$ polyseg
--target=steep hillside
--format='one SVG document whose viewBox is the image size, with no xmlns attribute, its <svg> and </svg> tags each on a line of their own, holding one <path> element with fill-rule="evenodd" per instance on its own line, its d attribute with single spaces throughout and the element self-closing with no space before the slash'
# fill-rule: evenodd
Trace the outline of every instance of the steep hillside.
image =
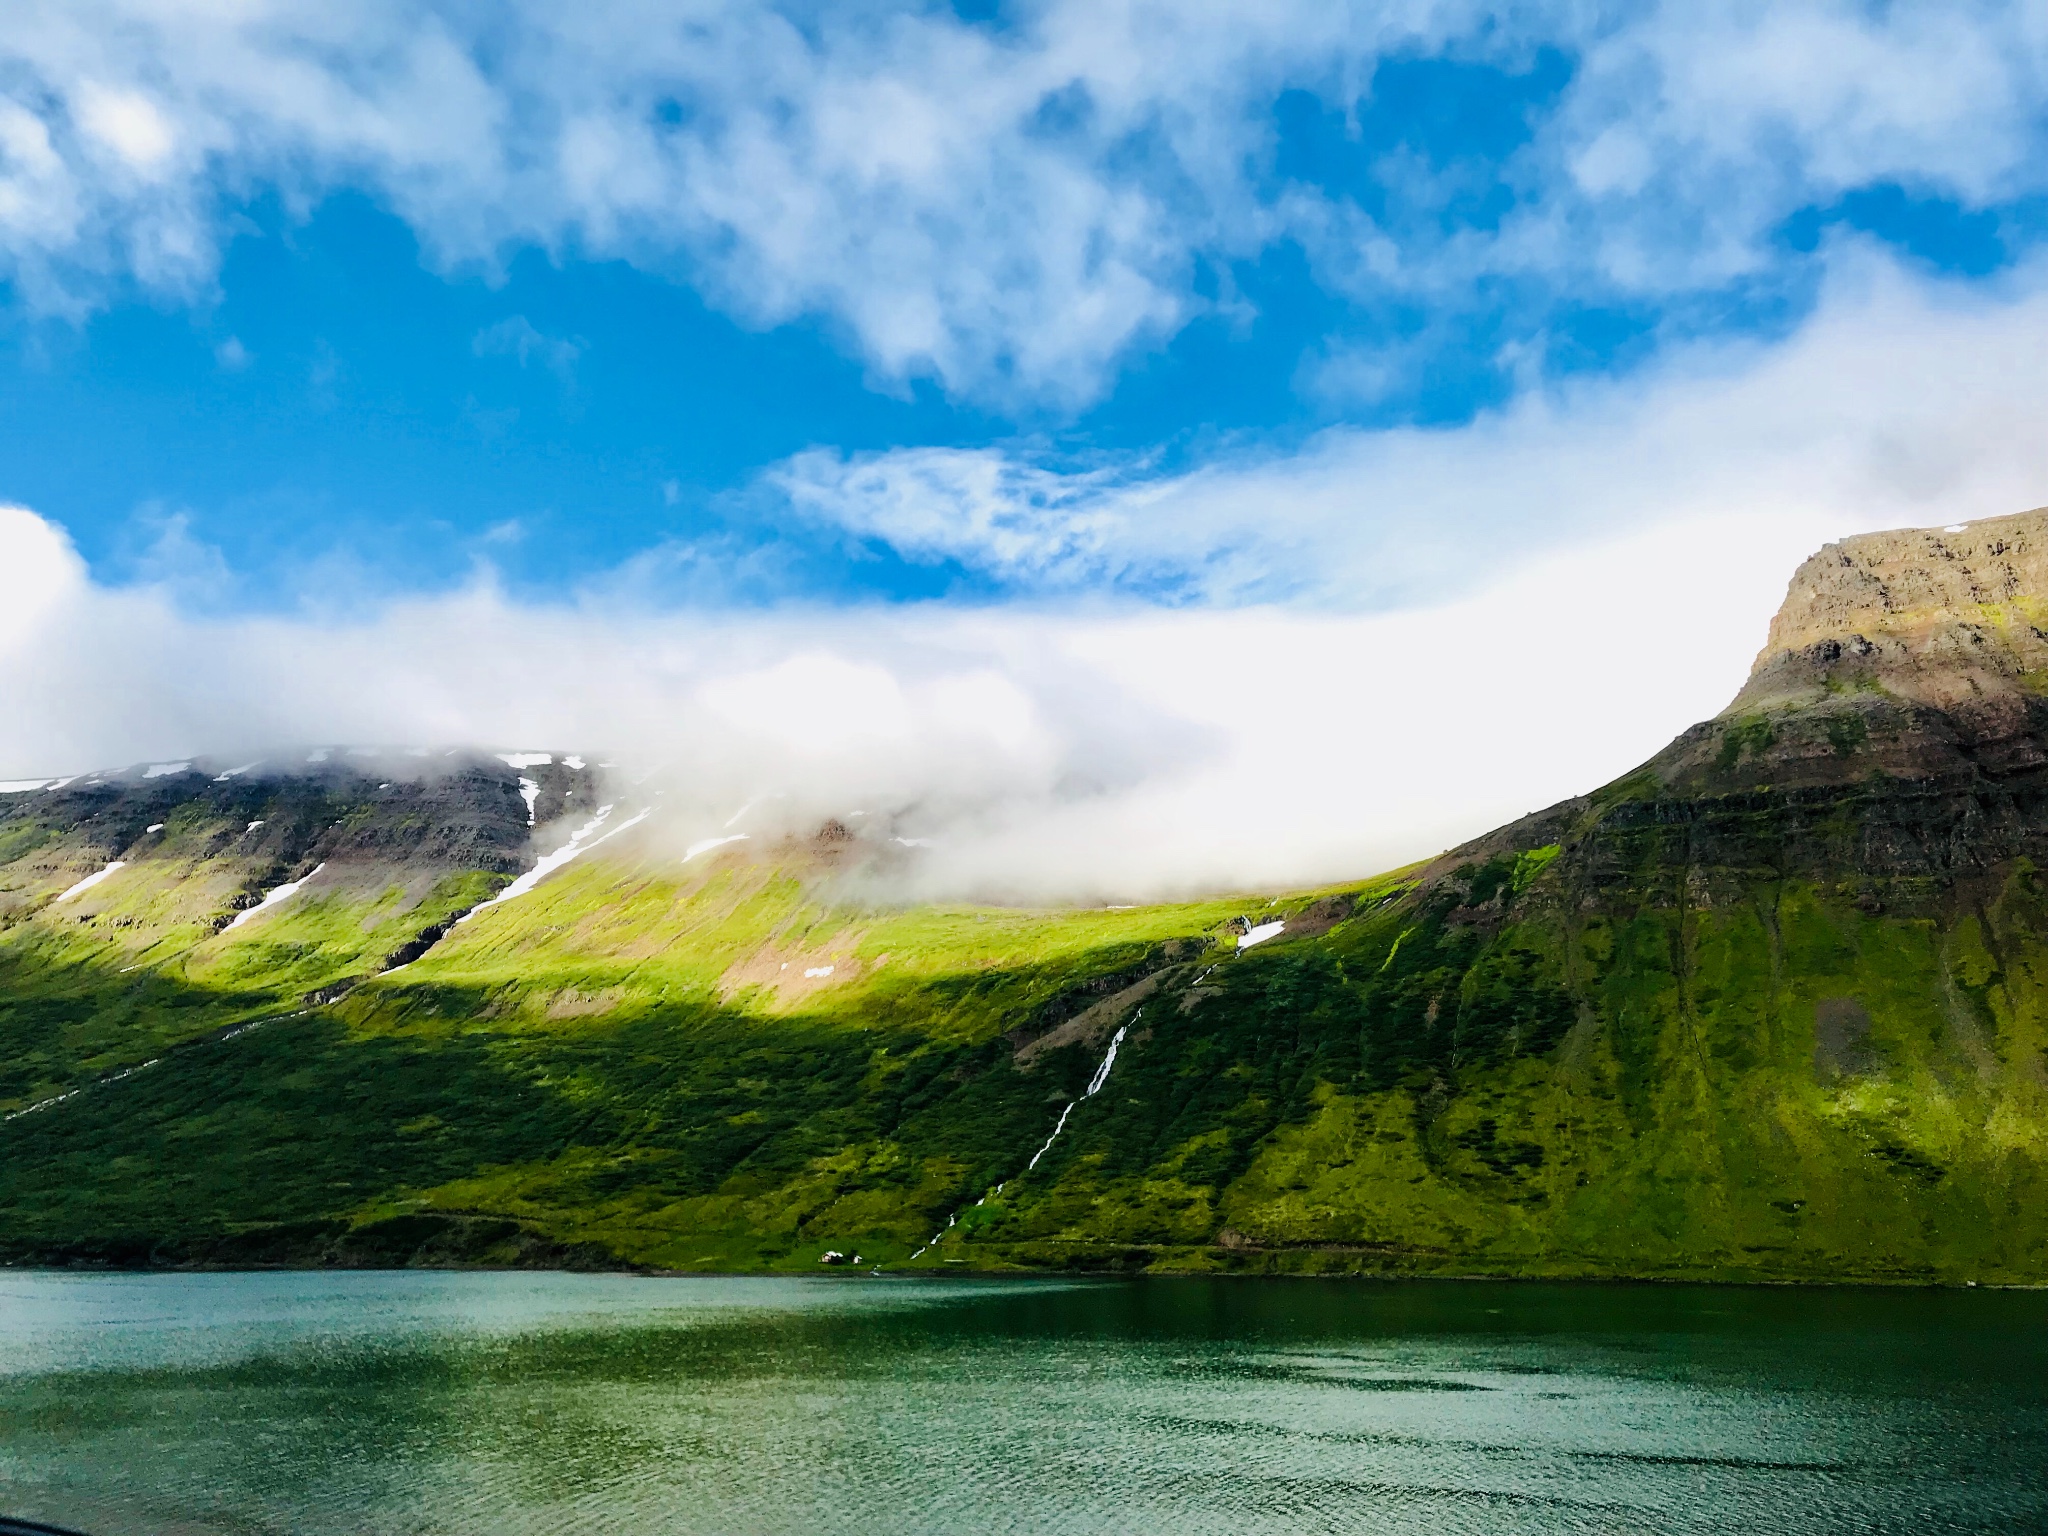
<svg viewBox="0 0 2048 1536">
<path fill-rule="evenodd" d="M 2047 513 L 1969 526 L 1847 540 L 1804 564 L 1736 701 L 1630 775 L 1415 869 L 1342 889 L 1107 912 L 879 906 L 854 898 L 902 847 L 834 824 L 811 836 L 737 842 L 682 857 L 620 792 L 609 836 L 514 898 L 449 921 L 567 836 L 612 790 L 554 764 L 531 833 L 512 773 L 487 761 L 401 791 L 380 780 L 273 779 L 274 817 L 196 774 L 13 795 L 0 827 L 0 1113 L 0 1247 L 18 1258 L 162 1263 L 621 1262 L 687 1269 L 814 1267 L 834 1254 L 892 1268 L 1122 1268 L 2048 1281 L 2048 894 L 2039 883 L 2048 819 Z M 236 906 L 324 861 L 320 878 L 232 930 Z M 242 848 L 241 819 L 297 828 L 272 848 Z M 117 858 L 125 867 L 65 902 L 57 892 Z M 405 836 L 380 794 L 419 808 Z"/>
<path fill-rule="evenodd" d="M 133 1066 L 164 1046 L 302 1003 L 308 996 L 400 963 L 533 861 L 532 841 L 593 806 L 596 791 L 590 771 L 562 763 L 511 765 L 491 757 L 315 750 L 272 762 L 158 764 L 10 789 L 0 800 L 0 1104 L 19 1108 L 87 1081 L 95 1071 Z"/>
</svg>

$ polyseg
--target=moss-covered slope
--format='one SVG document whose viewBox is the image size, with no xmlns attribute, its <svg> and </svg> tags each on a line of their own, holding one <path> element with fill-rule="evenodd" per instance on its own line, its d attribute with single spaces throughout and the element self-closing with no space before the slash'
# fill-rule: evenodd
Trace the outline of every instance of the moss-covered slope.
<svg viewBox="0 0 2048 1536">
<path fill-rule="evenodd" d="M 2021 619 L 2044 529 L 2010 519 L 1961 539 L 1918 534 L 1832 547 L 1808 565 L 1745 693 L 1636 773 L 1414 870 L 1336 890 L 1111 911 L 888 907 L 850 899 L 846 866 L 888 855 L 841 830 L 683 859 L 642 826 L 462 925 L 448 923 L 525 861 L 478 858 L 492 838 L 423 841 L 443 852 L 404 868 L 371 858 L 238 929 L 223 929 L 240 808 L 163 812 L 162 847 L 68 904 L 53 895 L 111 849 L 12 852 L 0 983 L 0 1250 L 20 1259 L 224 1263 L 629 1263 L 683 1269 L 814 1268 L 831 1252 L 890 1267 L 1203 1269 L 2048 1282 L 2048 716 L 2037 690 L 2048 641 Z M 1240 951 L 1243 930 L 1278 920 L 1283 931 Z"/>
</svg>

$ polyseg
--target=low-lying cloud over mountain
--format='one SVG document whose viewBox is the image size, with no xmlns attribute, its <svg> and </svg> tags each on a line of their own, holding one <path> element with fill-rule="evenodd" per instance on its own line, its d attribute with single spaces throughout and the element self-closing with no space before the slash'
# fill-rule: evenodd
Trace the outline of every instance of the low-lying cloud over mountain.
<svg viewBox="0 0 2048 1536">
<path fill-rule="evenodd" d="M 1688 564 L 1697 536 L 1659 536 L 1543 564 L 1449 604 L 1388 615 L 1315 616 L 1263 608 L 1227 612 L 855 611 L 684 617 L 521 606 L 488 589 L 394 604 L 357 623 L 188 617 L 156 591 L 96 587 L 51 525 L 18 508 L 0 515 L 8 569 L 40 571 L 37 611 L 15 609 L 0 692 L 10 727 L 0 774 L 25 776 L 204 751 L 255 755 L 291 742 L 484 743 L 603 753 L 626 778 L 654 773 L 683 835 L 713 830 L 747 801 L 790 796 L 793 815 L 904 811 L 903 831 L 934 840 L 926 865 L 934 889 L 1020 895 L 1143 895 L 1183 887 L 1334 878 L 1410 859 L 1644 755 L 1727 694 L 1795 552 L 1773 549 L 1759 578 L 1716 566 L 1736 592 L 1685 582 L 1652 591 L 1643 579 Z M 1604 637 L 1675 622 L 1684 636 L 1602 657 Z"/>
<path fill-rule="evenodd" d="M 2043 299 L 2027 289 L 1960 302 L 1881 270 L 1838 296 L 1800 336 L 1779 349 L 1684 354 L 1646 379 L 1527 402 L 1458 430 L 1326 438 L 1297 457 L 1217 466 L 1150 489 L 1083 490 L 1109 530 L 1088 557 L 1102 563 L 1174 562 L 1210 603 L 1179 608 L 1046 595 L 1035 604 L 671 611 L 632 602 L 630 570 L 561 605 L 515 601 L 485 578 L 461 591 L 388 600 L 347 615 L 198 618 L 168 588 L 97 583 L 56 526 L 21 508 L 0 515 L 0 775 L 56 773 L 132 760 L 320 741 L 482 743 L 605 752 L 634 774 L 658 773 L 678 825 L 714 827 L 742 803 L 780 794 L 804 812 L 893 811 L 934 844 L 925 871 L 930 891 L 1103 897 L 1349 876 L 1407 860 L 1624 770 L 1733 694 L 1798 557 L 1846 531 L 2004 513 L 2043 499 L 2048 463 L 2022 419 L 2041 396 Z M 1016 559 L 971 519 L 941 509 L 925 520 L 965 558 Z M 833 514 L 914 545 L 915 537 L 849 475 Z M 1291 570 L 1294 607 L 1218 602 L 1262 591 L 1231 573 Z M 1064 503 L 1012 509 L 1021 540 L 1053 540 L 1072 511 Z M 1490 513 L 1506 501 L 1544 511 L 1506 541 Z"/>
</svg>

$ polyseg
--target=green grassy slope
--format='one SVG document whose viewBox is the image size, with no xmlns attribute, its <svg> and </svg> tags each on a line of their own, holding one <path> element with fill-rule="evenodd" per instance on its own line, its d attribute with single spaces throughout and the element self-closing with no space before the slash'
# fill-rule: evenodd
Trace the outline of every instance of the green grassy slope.
<svg viewBox="0 0 2048 1536">
<path fill-rule="evenodd" d="M 1739 898 L 1701 905 L 1649 890 L 1586 896 L 1585 859 L 1547 847 L 1504 853 L 1418 887 L 1411 876 L 1330 892 L 1117 911 L 879 910 L 832 902 L 804 850 L 692 863 L 595 855 L 454 931 L 422 960 L 305 1012 L 223 1039 L 220 1025 L 276 1014 L 375 951 L 399 898 L 369 891 L 285 909 L 135 977 L 118 929 L 33 917 L 0 934 L 0 992 L 8 998 L 6 1108 L 154 1056 L 154 1067 L 0 1124 L 0 1246 L 19 1257 L 222 1262 L 625 1262 L 682 1269 L 813 1268 L 829 1248 L 882 1263 L 939 1268 L 1121 1268 L 2010 1280 L 2048 1279 L 2048 1087 L 2042 1071 L 2048 901 L 2023 860 L 1991 886 L 1908 916 L 1807 881 L 1751 879 Z M 1104 1091 L 1080 1104 L 1037 1169 L 1023 1168 L 1095 1071 L 1118 1024 L 1129 1029 Z M 1239 955 L 1228 922 L 1287 915 L 1288 933 Z M 168 902 L 181 877 L 168 864 L 120 900 Z M 451 900 L 451 885 L 401 919 L 414 927 Z"/>
<path fill-rule="evenodd" d="M 1485 935 L 1449 919 L 1471 887 L 1461 882 L 1293 947 L 1280 943 L 1226 968 L 1221 994 L 1190 1016 L 1170 1013 L 1108 1094 L 1087 1106 L 1062 1150 L 979 1224 L 968 1245 L 1020 1262 L 1058 1262 L 1121 1240 L 1152 1263 L 1318 1270 L 1435 1269 L 1521 1274 L 2037 1281 L 2048 1277 L 2048 1087 L 2043 1084 L 2043 898 L 2030 870 L 2018 870 L 1986 908 L 1952 925 L 1875 916 L 1804 884 L 1780 885 L 1724 912 L 1545 913 Z"/>
<path fill-rule="evenodd" d="M 524 1230 L 642 1262 L 770 1263 L 800 1243 L 786 1207 L 803 1190 L 875 1185 L 876 1231 L 907 1252 L 927 1210 L 1008 1166 L 1013 1146 L 1043 1138 L 1039 1099 L 1093 1070 L 1083 1046 L 1051 1051 L 1030 1075 L 1013 1069 L 1004 1031 L 1075 1007 L 1184 948 L 1193 957 L 1241 903 L 1084 914 L 924 909 L 878 913 L 827 910 L 783 867 L 728 859 L 681 880 L 617 862 L 575 864 L 516 902 L 484 911 L 413 965 L 308 1009 L 304 1002 L 502 877 L 450 877 L 409 908 L 396 888 L 300 900 L 226 935 L 163 925 L 140 938 L 120 924 L 133 912 L 175 900 L 192 873 L 168 858 L 115 875 L 80 914 L 48 907 L 0 932 L 0 1016 L 9 1068 L 0 1149 L 12 1173 L 0 1195 L 0 1244 L 15 1253 L 178 1257 L 236 1238 L 253 1254 L 266 1228 L 287 1246 L 405 1211 L 456 1209 L 517 1217 Z M 824 1154 L 856 1171 L 844 1177 L 811 1167 Z M 23 1114 L 30 1105 L 84 1085 L 83 1093 Z M 167 958 L 131 971 L 137 949 Z"/>
<path fill-rule="evenodd" d="M 814 1268 L 829 1249 L 887 1266 L 1024 1269 L 1133 1268 L 2048 1282 L 2048 632 L 2024 621 L 2048 600 L 2048 513 L 1831 544 L 1802 565 L 1743 693 L 1633 773 L 1420 868 L 1338 890 L 1102 912 L 880 907 L 851 897 L 896 854 L 843 828 L 686 862 L 620 835 L 517 898 L 450 925 L 612 793 L 576 758 L 312 752 L 256 777 L 239 765 L 134 768 L 0 804 L 0 1258 L 172 1263 L 627 1263 L 688 1269 Z M 232 914 L 320 863 L 322 881 L 240 928 Z M 1286 932 L 1240 953 L 1238 929 L 1278 917 Z M 114 858 L 128 866 L 71 901 L 58 895 Z"/>
<path fill-rule="evenodd" d="M 305 898 L 229 932 L 219 931 L 226 898 L 237 888 L 239 871 L 173 854 L 131 864 L 73 903 L 51 905 L 47 889 L 39 907 L 0 926 L 0 1113 L 16 1110 L 220 1029 L 300 1007 L 308 994 L 369 969 L 427 929 L 470 907 L 506 882 L 505 875 L 476 870 L 409 882 L 396 879 Z M 70 869 L 52 884 L 69 884 Z"/>
</svg>

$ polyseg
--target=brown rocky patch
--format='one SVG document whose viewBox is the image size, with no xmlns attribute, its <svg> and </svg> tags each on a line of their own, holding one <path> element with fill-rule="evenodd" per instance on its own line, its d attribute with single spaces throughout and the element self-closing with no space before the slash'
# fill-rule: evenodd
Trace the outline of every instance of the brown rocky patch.
<svg viewBox="0 0 2048 1536">
<path fill-rule="evenodd" d="M 1351 893 L 1339 893 L 1319 898 L 1297 912 L 1287 915 L 1285 935 L 1290 938 L 1315 937 L 1326 933 L 1351 915 L 1358 899 Z"/>
<path fill-rule="evenodd" d="M 859 933 L 840 934 L 819 947 L 807 948 L 770 942 L 728 968 L 718 981 L 720 1000 L 728 1002 L 751 989 L 766 989 L 777 1008 L 787 1009 L 828 988 L 842 986 L 867 974 L 882 961 L 864 962 L 858 954 Z"/>
<path fill-rule="evenodd" d="M 1158 990 L 1161 975 L 1154 973 L 1110 995 L 1016 1049 L 1014 1059 L 1020 1067 L 1028 1068 L 1042 1054 L 1076 1042 L 1094 1046 L 1107 1038 L 1128 1014 Z"/>
<path fill-rule="evenodd" d="M 623 988 L 605 988 L 589 991 L 572 988 L 565 988 L 555 993 L 549 1000 L 545 1010 L 546 1016 L 552 1020 L 592 1016 L 609 1012 L 625 999 Z"/>
</svg>

